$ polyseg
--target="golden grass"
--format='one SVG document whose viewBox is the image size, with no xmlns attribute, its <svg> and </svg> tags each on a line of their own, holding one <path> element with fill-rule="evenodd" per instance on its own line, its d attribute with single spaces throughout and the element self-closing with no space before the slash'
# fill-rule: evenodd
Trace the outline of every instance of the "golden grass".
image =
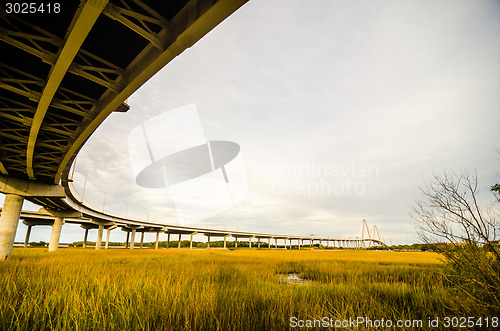
<svg viewBox="0 0 500 331">
<path fill-rule="evenodd" d="M 361 316 L 390 319 L 425 319 L 429 316 L 450 316 L 472 305 L 464 299 L 458 301 L 439 272 L 442 265 L 438 254 L 419 252 L 387 252 L 346 250 L 330 251 L 238 250 L 136 250 L 114 249 L 97 251 L 88 249 L 63 249 L 49 254 L 45 249 L 15 248 L 11 260 L 0 263 L 0 329 L 39 330 L 106 330 L 281 330 L 289 328 L 291 316 L 303 319 L 329 317 L 337 319 Z M 296 273 L 309 280 L 308 285 L 286 284 L 280 280 L 281 274 Z"/>
</svg>

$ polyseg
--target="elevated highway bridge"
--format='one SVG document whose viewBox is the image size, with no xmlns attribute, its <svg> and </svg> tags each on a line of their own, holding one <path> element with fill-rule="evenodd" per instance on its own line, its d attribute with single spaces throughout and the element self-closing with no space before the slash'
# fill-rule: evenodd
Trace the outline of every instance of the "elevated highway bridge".
<svg viewBox="0 0 500 331">
<path fill-rule="evenodd" d="M 74 219 L 84 225 L 88 223 L 97 224 L 101 237 L 103 229 L 118 226 L 133 230 L 148 228 L 165 229 L 164 225 L 121 218 L 97 211 L 81 202 L 71 184 L 70 168 L 78 152 L 97 127 L 113 112 L 126 112 L 129 108 L 126 102 L 127 98 L 158 71 L 243 5 L 248 0 L 182 0 L 160 1 L 132 0 L 72 0 L 60 2 L 60 6 L 51 8 L 51 13 L 46 12 L 24 12 L 22 7 L 10 7 L 3 1 L 0 12 L 0 192 L 6 195 L 0 221 L 0 260 L 10 257 L 24 199 L 43 207 L 43 213 L 54 218 L 51 250 L 56 249 L 64 219 Z M 183 230 L 214 235 L 221 234 L 219 230 L 190 228 Z M 168 227 L 168 231 L 181 231 L 180 227 Z M 240 235 L 258 236 L 248 232 Z"/>
<path fill-rule="evenodd" d="M 114 229 L 119 228 L 127 232 L 126 247 L 134 249 L 135 235 L 138 231 L 141 235 L 141 249 L 143 244 L 144 232 L 156 232 L 156 247 L 158 249 L 159 233 L 164 233 L 168 235 L 168 243 L 172 235 L 178 236 L 178 249 L 183 235 L 190 236 L 190 247 L 192 249 L 193 235 L 198 234 L 205 235 L 208 239 L 208 249 L 212 238 L 222 238 L 224 242 L 224 248 L 226 248 L 226 239 L 230 237 L 234 238 L 236 248 L 240 239 L 248 242 L 251 249 L 253 241 L 257 241 L 257 248 L 261 247 L 261 242 L 266 242 L 268 248 L 292 248 L 292 245 L 299 248 L 306 245 L 313 246 L 316 242 L 320 247 L 331 248 L 362 248 L 374 245 L 385 245 L 379 238 L 369 238 L 354 239 L 311 236 L 302 236 L 256 232 L 226 230 L 173 225 L 166 225 L 115 218 L 111 221 L 106 221 L 102 219 L 87 217 L 75 211 L 72 215 L 68 213 L 64 219 L 64 223 L 80 224 L 85 231 L 83 243 L 85 248 L 89 229 L 98 229 L 96 248 L 100 250 L 103 238 L 103 230 L 107 229 L 108 233 L 106 237 L 105 248 L 108 248 L 109 240 L 109 232 Z M 54 226 L 57 217 L 53 215 L 43 207 L 38 212 L 28 211 L 21 211 L 20 218 L 28 228 L 25 240 L 24 246 L 28 247 L 32 226 Z M 60 239 L 53 234 L 49 243 L 49 248 L 52 252 L 57 249 Z M 2 209 L 0 207 L 0 216 Z"/>
</svg>

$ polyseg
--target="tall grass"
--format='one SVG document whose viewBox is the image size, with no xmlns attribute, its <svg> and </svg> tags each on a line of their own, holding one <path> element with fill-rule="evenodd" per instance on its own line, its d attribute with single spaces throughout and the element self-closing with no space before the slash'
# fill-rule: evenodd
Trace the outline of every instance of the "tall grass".
<svg viewBox="0 0 500 331">
<path fill-rule="evenodd" d="M 471 303 L 462 297 L 459 301 L 439 272 L 442 265 L 437 254 L 431 253 L 358 251 L 344 250 L 340 251 L 200 250 L 103 250 L 99 251 L 67 248 L 49 254 L 45 249 L 15 248 L 11 260 L 0 263 L 0 329 L 39 330 L 193 330 L 288 330 L 292 315 L 302 319 L 329 317 L 337 319 L 361 316 L 389 319 L 424 319 L 428 317 L 457 315 L 462 311 L 471 312 Z M 281 275 L 295 273 L 311 281 L 303 285 L 283 283 Z M 480 316 L 481 311 L 472 311 Z"/>
</svg>

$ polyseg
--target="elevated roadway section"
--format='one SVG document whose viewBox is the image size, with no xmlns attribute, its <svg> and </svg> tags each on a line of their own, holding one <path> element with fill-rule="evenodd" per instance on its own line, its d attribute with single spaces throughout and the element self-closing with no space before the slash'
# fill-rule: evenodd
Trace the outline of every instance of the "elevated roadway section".
<svg viewBox="0 0 500 331">
<path fill-rule="evenodd" d="M 53 218 L 50 250 L 56 250 L 62 226 L 69 219 L 82 224 L 87 231 L 97 226 L 100 239 L 104 230 L 119 227 L 132 231 L 164 230 L 164 225 L 145 221 L 122 218 L 98 211 L 84 203 L 73 189 L 70 176 L 70 168 L 77 154 L 89 137 L 112 112 L 126 112 L 129 108 L 126 102 L 127 98 L 157 72 L 244 4 L 248 0 L 182 0 L 160 1 L 130 0 L 69 0 L 60 2 L 58 7 L 52 6 L 50 12 L 41 13 L 39 7 L 24 13 L 22 7 L 9 6 L 3 1 L 0 15 L 0 192 L 6 195 L 0 219 L 0 259 L 10 258 L 16 230 L 21 214 L 23 201 L 28 200 L 44 208 L 41 213 Z M 219 234 L 223 232 L 213 229 L 183 228 L 172 226 L 166 230 Z M 258 236 L 269 238 L 266 234 L 239 233 L 240 237 L 252 238 Z M 27 221 L 32 227 L 37 221 Z"/>
<path fill-rule="evenodd" d="M 25 199 L 44 207 L 53 214 L 64 216 L 64 212 L 72 213 L 76 210 L 67 191 L 69 170 L 74 159 L 85 142 L 101 123 L 114 111 L 127 112 L 126 99 L 145 82 L 174 58 L 196 42 L 246 2 L 246 0 L 182 0 L 160 1 L 122 0 L 59 1 L 60 6 L 51 8 L 50 14 L 45 6 L 43 14 L 38 7 L 24 12 L 21 6 L 11 6 L 3 2 L 0 11 L 0 179 L 0 192 L 7 194 L 0 222 L 0 258 L 9 258 L 22 204 Z"/>
</svg>

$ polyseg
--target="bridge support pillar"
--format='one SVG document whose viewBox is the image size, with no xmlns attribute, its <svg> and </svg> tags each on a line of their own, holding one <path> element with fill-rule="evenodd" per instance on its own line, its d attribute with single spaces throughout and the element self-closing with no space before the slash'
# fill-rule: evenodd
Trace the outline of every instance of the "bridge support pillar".
<svg viewBox="0 0 500 331">
<path fill-rule="evenodd" d="M 102 238 L 104 229 L 104 225 L 100 224 L 98 228 L 98 231 L 96 240 L 96 244 L 95 248 L 96 250 L 100 250 L 102 245 Z"/>
<path fill-rule="evenodd" d="M 260 249 L 261 247 L 260 238 L 258 238 L 258 247 L 256 247 Z"/>
<path fill-rule="evenodd" d="M 134 229 L 132 229 L 131 233 L 130 248 L 130 249 L 134 249 L 135 239 L 136 231 L 135 227 Z"/>
<path fill-rule="evenodd" d="M 238 246 L 238 237 L 235 237 L 235 248 L 239 247 Z"/>
<path fill-rule="evenodd" d="M 193 234 L 190 234 L 190 249 L 194 248 L 193 247 L 192 245 L 193 243 Z"/>
<path fill-rule="evenodd" d="M 0 219 L 0 260 L 4 260 L 10 258 L 11 255 L 17 229 L 24 199 L 20 196 L 15 194 L 6 194 L 1 216 Z"/>
<path fill-rule="evenodd" d="M 277 249 L 278 248 L 277 239 L 276 237 L 275 239 L 275 249 Z"/>
<path fill-rule="evenodd" d="M 146 232 L 142 231 L 141 234 L 141 238 L 140 247 L 142 250 L 143 246 L 144 238 L 144 233 Z"/>
<path fill-rule="evenodd" d="M 24 244 L 24 248 L 27 248 L 29 244 L 29 240 L 31 232 L 32 226 L 33 225 L 28 225 L 28 227 L 26 235 Z"/>
<path fill-rule="evenodd" d="M 125 248 L 128 248 L 129 246 L 130 232 L 127 232 L 126 239 Z"/>
<path fill-rule="evenodd" d="M 107 230 L 106 241 L 105 245 L 105 249 L 108 249 L 109 245 L 110 234 L 111 228 L 108 228 Z"/>
<path fill-rule="evenodd" d="M 156 234 L 155 249 L 158 249 L 159 247 L 159 236 L 160 232 L 158 231 Z"/>
<path fill-rule="evenodd" d="M 252 239 L 250 236 L 249 241 L 249 248 L 252 248 Z"/>
<path fill-rule="evenodd" d="M 85 229 L 85 231 L 83 243 L 82 247 L 85 248 L 86 248 L 87 241 L 88 235 L 88 233 L 89 229 Z"/>
<path fill-rule="evenodd" d="M 59 217 L 55 217 L 54 223 L 53 223 L 51 235 L 49 243 L 48 251 L 51 252 L 53 251 L 57 251 L 59 243 L 61 233 L 64 222 L 63 218 Z"/>
<path fill-rule="evenodd" d="M 227 236 L 224 236 L 224 249 L 226 249 L 226 242 Z"/>
<path fill-rule="evenodd" d="M 168 233 L 167 236 L 167 244 L 166 248 L 169 249 L 170 239 L 170 233 Z"/>
<path fill-rule="evenodd" d="M 179 233 L 178 245 L 178 249 L 182 248 L 181 247 L 181 233 Z"/>
</svg>

